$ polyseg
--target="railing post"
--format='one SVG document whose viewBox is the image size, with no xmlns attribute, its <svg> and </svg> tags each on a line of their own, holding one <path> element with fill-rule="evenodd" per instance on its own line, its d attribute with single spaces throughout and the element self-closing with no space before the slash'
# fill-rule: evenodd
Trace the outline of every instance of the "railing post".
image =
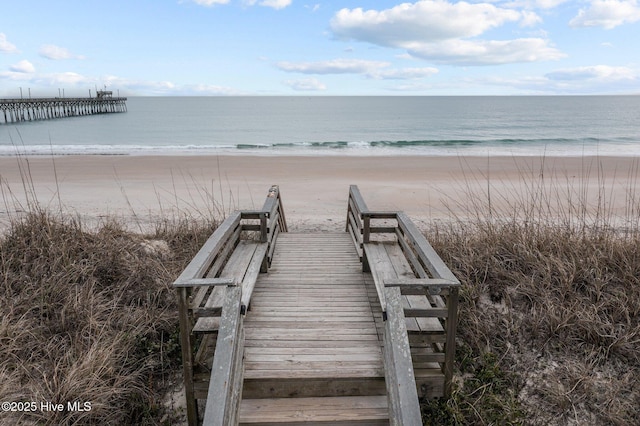
<svg viewBox="0 0 640 426">
<path fill-rule="evenodd" d="M 242 369 L 242 362 L 244 346 L 244 336 L 242 323 L 243 319 L 241 313 L 241 286 L 228 286 L 226 291 L 212 367 L 203 422 L 203 426 L 224 426 L 237 424 L 237 413 L 241 398 L 243 374 Z"/>
<path fill-rule="evenodd" d="M 267 216 L 268 212 L 261 211 L 259 215 L 260 217 L 260 241 L 264 243 L 268 241 L 268 235 Z"/>
<path fill-rule="evenodd" d="M 447 305 L 448 313 L 445 326 L 446 326 L 445 358 L 444 369 L 445 382 L 444 385 L 444 394 L 445 398 L 449 398 L 451 396 L 452 390 L 453 366 L 455 358 L 455 350 L 456 344 L 455 339 L 456 335 L 459 294 L 459 290 L 458 286 L 453 286 L 449 288 L 449 294 L 447 298 Z"/>
<path fill-rule="evenodd" d="M 288 232 L 287 222 L 286 221 L 285 212 L 283 206 L 282 198 L 278 187 L 278 200 L 279 220 L 280 228 L 282 232 Z"/>
<path fill-rule="evenodd" d="M 198 417 L 197 402 L 195 398 L 193 386 L 193 358 L 191 340 L 191 326 L 188 310 L 189 296 L 187 287 L 177 288 L 178 297 L 179 319 L 181 346 L 183 365 L 183 376 L 185 388 L 185 393 L 187 416 L 189 426 L 196 426 L 198 423 Z"/>
<path fill-rule="evenodd" d="M 350 203 L 351 201 L 351 191 L 349 194 L 347 205 L 347 211 L 345 228 L 345 232 L 347 232 L 349 231 L 350 221 L 350 216 L 352 212 Z"/>
<path fill-rule="evenodd" d="M 362 213 L 363 225 L 363 243 L 369 243 L 370 241 L 370 222 L 371 218 L 366 213 Z"/>
</svg>

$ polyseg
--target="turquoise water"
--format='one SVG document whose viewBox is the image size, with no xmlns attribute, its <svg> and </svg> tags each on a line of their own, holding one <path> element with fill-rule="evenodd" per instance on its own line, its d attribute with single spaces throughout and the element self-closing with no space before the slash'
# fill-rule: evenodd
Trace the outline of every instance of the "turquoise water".
<svg viewBox="0 0 640 426">
<path fill-rule="evenodd" d="M 572 97 L 135 97 L 127 100 L 128 113 L 66 118 L 54 120 L 0 125 L 0 155 L 31 154 L 35 155 L 68 154 L 173 155 L 221 154 L 300 155 L 555 155 L 640 155 L 640 96 L 576 96 Z"/>
</svg>

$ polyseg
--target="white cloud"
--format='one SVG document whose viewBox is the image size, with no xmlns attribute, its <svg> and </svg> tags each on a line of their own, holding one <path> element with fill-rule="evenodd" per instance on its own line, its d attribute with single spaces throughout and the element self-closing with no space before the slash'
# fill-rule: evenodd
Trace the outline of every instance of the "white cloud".
<svg viewBox="0 0 640 426">
<path fill-rule="evenodd" d="M 450 3 L 444 0 L 422 0 L 415 3 L 404 3 L 387 10 L 341 9 L 331 20 L 331 30 L 336 37 L 349 40 L 353 39 L 387 47 L 403 48 L 412 56 L 441 63 L 469 65 L 499 64 L 557 59 L 564 56 L 561 52 L 551 46 L 547 40 L 540 38 L 525 38 L 510 40 L 482 40 L 477 38 L 485 32 L 508 23 L 518 22 L 521 26 L 533 26 L 541 23 L 541 18 L 532 11 L 519 12 L 513 9 L 501 8 L 488 3 Z"/>
<path fill-rule="evenodd" d="M 580 9 L 577 16 L 570 21 L 569 25 L 573 27 L 602 27 L 606 29 L 611 29 L 624 24 L 640 21 L 640 7 L 636 0 L 593 0 L 588 9 Z"/>
<path fill-rule="evenodd" d="M 39 51 L 39 55 L 48 59 L 56 60 L 75 59 L 84 59 L 84 56 L 71 53 L 68 49 L 54 45 L 42 45 Z"/>
<path fill-rule="evenodd" d="M 386 67 L 391 64 L 387 62 L 353 59 L 336 59 L 332 60 L 315 62 L 302 62 L 298 63 L 286 62 L 280 62 L 275 65 L 280 69 L 289 72 L 296 72 L 308 74 L 348 74 L 352 73 L 359 74 L 363 74 L 382 67 Z"/>
<path fill-rule="evenodd" d="M 560 70 L 544 75 L 536 75 L 509 77 L 496 75 L 473 78 L 468 78 L 465 82 L 467 87 L 493 86 L 503 90 L 509 87 L 514 89 L 523 94 L 636 94 L 640 77 L 640 70 L 599 65 L 594 67 L 582 67 Z M 601 69 L 599 71 L 587 71 L 591 68 Z"/>
<path fill-rule="evenodd" d="M 5 34 L 4 33 L 0 33 L 0 52 L 7 53 L 18 53 L 18 50 L 16 46 L 8 41 Z"/>
<path fill-rule="evenodd" d="M 535 0 L 534 4 L 538 7 L 544 9 L 551 9 L 556 7 L 571 0 Z"/>
<path fill-rule="evenodd" d="M 218 4 L 228 4 L 230 0 L 191 0 L 195 3 L 202 6 L 206 6 L 209 7 Z"/>
<path fill-rule="evenodd" d="M 5 79 L 13 81 L 26 81 L 30 79 L 31 78 L 30 74 L 27 74 L 19 72 L 10 71 L 6 71 L 4 72 L 0 72 L 0 79 Z"/>
<path fill-rule="evenodd" d="M 49 74 L 43 75 L 35 79 L 38 83 L 39 82 L 45 83 L 51 86 L 58 85 L 76 86 L 83 84 L 94 84 L 96 80 L 82 75 L 74 72 L 65 72 L 63 73 L 59 73 Z"/>
<path fill-rule="evenodd" d="M 321 91 L 326 89 L 326 86 L 315 78 L 306 78 L 304 79 L 299 79 L 285 80 L 283 83 L 288 86 L 294 90 L 299 91 Z"/>
<path fill-rule="evenodd" d="M 177 90 L 181 94 L 203 95 L 210 96 L 229 96 L 242 94 L 238 90 L 228 87 L 216 85 L 205 84 L 189 85 L 178 87 L 172 84 L 172 87 L 169 89 Z"/>
<path fill-rule="evenodd" d="M 389 87 L 388 90 L 402 92 L 415 92 L 432 90 L 435 86 L 422 83 L 417 83 L 413 82 L 411 83 L 401 84 L 393 87 Z"/>
<path fill-rule="evenodd" d="M 438 69 L 430 67 L 391 69 L 389 62 L 354 59 L 335 59 L 326 61 L 292 63 L 294 62 L 281 62 L 275 65 L 280 69 L 289 72 L 296 72 L 306 74 L 359 74 L 367 76 L 368 78 L 397 80 L 416 79 L 427 77 L 437 73 Z"/>
<path fill-rule="evenodd" d="M 56 90 L 61 87 L 65 87 L 67 95 L 73 92 L 86 94 L 89 89 L 93 90 L 95 86 L 101 87 L 106 86 L 116 90 L 135 94 L 154 95 L 178 95 L 189 96 L 206 95 L 210 96 L 241 95 L 245 93 L 229 87 L 205 84 L 187 85 L 178 85 L 170 81 L 133 80 L 112 75 L 94 76 L 88 76 L 72 72 L 40 74 L 9 71 L 11 72 L 0 72 L 0 78 L 18 82 L 23 85 L 29 84 L 33 93 L 38 90 L 52 89 Z"/>
<path fill-rule="evenodd" d="M 637 93 L 638 82 L 640 81 L 640 70 L 624 67 L 617 67 L 606 65 L 589 66 L 561 69 L 548 73 L 542 76 L 523 76 L 516 78 L 507 78 L 496 76 L 489 78 L 472 79 L 471 84 L 476 85 L 488 85 L 504 87 L 512 87 L 519 90 L 523 90 L 527 93 L 580 94 L 605 94 L 628 93 Z"/>
<path fill-rule="evenodd" d="M 439 63 L 445 63 L 459 65 L 488 65 L 549 60 L 556 60 L 566 56 L 550 45 L 546 40 L 538 38 L 523 38 L 514 40 L 498 41 L 490 41 L 450 40 L 439 43 L 429 43 L 425 44 L 417 43 L 407 46 L 407 50 L 411 55 Z"/>
<path fill-rule="evenodd" d="M 431 76 L 439 72 L 438 68 L 427 67 L 422 68 L 408 68 L 384 70 L 379 70 L 373 71 L 368 74 L 371 78 L 377 79 L 394 80 L 410 80 L 419 79 Z"/>
<path fill-rule="evenodd" d="M 616 67 L 605 65 L 597 65 L 595 66 L 589 66 L 558 70 L 545 75 L 546 78 L 556 81 L 573 81 L 592 80 L 609 81 L 632 80 L 639 79 L 639 72 L 627 67 Z"/>
<path fill-rule="evenodd" d="M 423 0 L 413 4 L 404 3 L 389 9 L 380 11 L 372 10 L 365 11 L 360 8 L 339 10 L 332 19 L 330 25 L 332 31 L 338 38 L 360 40 L 380 45 L 397 47 L 409 42 L 432 42 L 456 38 L 462 38 L 478 36 L 488 30 L 502 25 L 508 22 L 514 22 L 522 19 L 522 14 L 512 9 L 502 9 L 487 3 L 470 4 L 465 2 L 451 3 L 441 0 Z"/>
<path fill-rule="evenodd" d="M 502 6 L 510 8 L 537 9 L 544 9 L 546 10 L 555 8 L 562 4 L 563 4 L 568 2 L 572 0 L 514 0 L 508 2 L 502 3 L 501 2 Z"/>
<path fill-rule="evenodd" d="M 254 0 L 242 0 L 242 4 L 246 6 L 253 6 L 257 4 L 261 6 L 268 7 L 275 9 L 282 9 L 287 7 L 291 5 L 292 0 L 260 0 L 262 1 Z M 194 3 L 203 6 L 210 7 L 216 5 L 220 5 L 229 4 L 231 0 L 190 0 Z M 317 10 L 315 7 L 313 11 Z"/>
<path fill-rule="evenodd" d="M 529 11 L 522 11 L 522 18 L 520 22 L 520 25 L 524 27 L 532 27 L 538 24 L 542 23 L 542 19 L 540 16 L 533 12 Z"/>
<path fill-rule="evenodd" d="M 270 7 L 276 9 L 282 9 L 290 5 L 291 5 L 291 0 L 265 0 L 261 2 L 260 3 L 261 6 Z"/>
<path fill-rule="evenodd" d="M 11 65 L 9 69 L 14 72 L 28 74 L 33 73 L 36 71 L 34 65 L 30 62 L 26 60 L 23 60 L 13 65 Z"/>
</svg>

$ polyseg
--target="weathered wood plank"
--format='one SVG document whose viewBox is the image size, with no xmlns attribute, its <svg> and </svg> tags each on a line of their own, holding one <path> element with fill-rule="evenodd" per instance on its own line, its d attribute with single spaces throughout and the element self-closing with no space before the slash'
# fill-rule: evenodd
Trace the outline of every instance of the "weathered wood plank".
<svg viewBox="0 0 640 426">
<path fill-rule="evenodd" d="M 397 212 L 393 211 L 374 211 L 368 210 L 367 212 L 363 211 L 362 214 L 363 216 L 368 217 L 372 219 L 396 219 L 397 216 Z"/>
<path fill-rule="evenodd" d="M 189 280 L 183 281 L 177 281 L 173 283 L 174 287 L 185 287 L 208 286 L 224 286 L 235 285 L 233 278 L 222 278 L 194 278 Z"/>
<path fill-rule="evenodd" d="M 220 328 L 213 361 L 212 370 L 203 423 L 206 426 L 223 426 L 234 424 L 237 413 L 241 390 L 242 376 L 242 369 L 238 367 L 238 363 L 242 361 L 244 339 L 242 335 L 242 317 L 240 312 L 241 294 L 241 287 L 228 287 L 226 291 L 225 300 L 222 313 Z"/>
<path fill-rule="evenodd" d="M 229 237 L 226 243 L 222 247 L 219 251 L 217 256 L 206 273 L 206 278 L 211 278 L 216 277 L 225 265 L 235 248 L 240 239 L 241 229 L 239 224 Z"/>
<path fill-rule="evenodd" d="M 407 326 L 410 331 L 416 331 L 439 332 L 444 330 L 438 319 L 440 313 L 430 312 L 430 314 L 424 314 L 423 310 L 432 310 L 433 308 L 428 297 L 424 295 L 403 295 L 402 299 L 405 310 L 405 314 Z M 407 280 L 409 281 L 417 279 L 402 250 L 399 245 L 393 244 L 386 244 L 385 247 L 390 260 L 397 275 L 397 280 Z"/>
<path fill-rule="evenodd" d="M 397 278 L 397 275 L 393 269 L 392 265 L 382 243 L 365 243 L 364 248 L 377 291 L 381 307 L 383 311 L 386 311 L 386 304 L 384 286 L 384 282 L 393 280 Z"/>
<path fill-rule="evenodd" d="M 384 331 L 384 358 L 388 397 L 389 401 L 390 419 L 392 425 L 422 425 L 422 420 L 413 367 L 409 342 L 401 302 L 401 295 L 398 288 L 386 288 L 385 293 L 387 304 L 387 318 Z"/>
<path fill-rule="evenodd" d="M 446 318 L 449 313 L 449 309 L 427 308 L 415 308 L 411 307 L 409 308 L 405 308 L 404 311 L 405 316 L 410 317 L 436 318 Z"/>
<path fill-rule="evenodd" d="M 349 193 L 349 197 L 354 201 L 357 212 L 357 214 L 368 211 L 368 208 L 357 186 L 355 185 L 350 185 Z"/>
<path fill-rule="evenodd" d="M 385 376 L 384 368 L 380 362 L 373 366 L 369 367 L 365 366 L 350 366 L 346 368 L 335 368 L 299 369 L 293 370 L 285 366 L 281 369 L 261 369 L 247 368 L 244 372 L 244 378 L 248 380 L 255 379 L 290 379 L 300 387 L 300 379 L 321 378 L 332 380 L 337 379 L 349 378 L 353 379 L 358 378 L 379 378 Z"/>
<path fill-rule="evenodd" d="M 380 340 L 361 341 L 339 340 L 286 340 L 260 339 L 260 336 L 255 336 L 254 338 L 245 340 L 245 347 L 299 348 L 315 348 L 319 347 L 334 348 L 346 348 L 351 347 L 355 348 L 370 347 L 382 347 Z"/>
<path fill-rule="evenodd" d="M 260 243 L 255 249 L 252 257 L 241 283 L 242 287 L 242 298 L 241 303 L 245 308 L 249 306 L 250 302 L 258 276 L 262 267 L 263 261 L 269 246 L 265 243 Z"/>
<path fill-rule="evenodd" d="M 351 396 L 387 395 L 383 376 L 377 377 L 351 377 L 333 378 L 329 380 L 325 377 L 310 377 L 302 379 L 304 385 L 300 386 L 301 379 L 293 379 L 284 377 L 255 379 L 245 379 L 243 386 L 243 398 L 249 399 L 258 398 L 291 398 Z"/>
<path fill-rule="evenodd" d="M 291 398 L 263 399 L 242 401 L 240 416 L 241 424 L 248 425 L 258 423 L 262 425 L 289 425 L 294 426 L 308 424 L 308 422 L 317 422 L 321 424 L 360 425 L 381 425 L 388 424 L 388 417 L 387 402 L 385 396 L 354 396 L 350 397 L 296 398 L 293 402 Z"/>
<path fill-rule="evenodd" d="M 411 242 L 416 251 L 431 273 L 434 278 L 443 278 L 459 285 L 459 281 L 445 264 L 415 225 L 404 212 L 398 212 L 398 225 L 404 234 Z"/>
<path fill-rule="evenodd" d="M 176 281 L 180 282 L 189 280 L 195 278 L 201 278 L 206 272 L 210 266 L 212 260 L 218 253 L 221 247 L 226 243 L 228 238 L 235 230 L 239 226 L 241 216 L 240 212 L 235 212 L 230 215 L 215 231 L 209 238 L 180 275 Z"/>
</svg>

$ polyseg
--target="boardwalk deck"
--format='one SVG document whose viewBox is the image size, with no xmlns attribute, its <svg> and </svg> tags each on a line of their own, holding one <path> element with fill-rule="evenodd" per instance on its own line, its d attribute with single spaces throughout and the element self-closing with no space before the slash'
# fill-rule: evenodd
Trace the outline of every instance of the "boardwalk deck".
<svg viewBox="0 0 640 426">
<path fill-rule="evenodd" d="M 245 321 L 245 364 L 243 398 L 240 410 L 240 424 L 250 424 L 263 414 L 275 424 L 285 424 L 312 417 L 314 412 L 322 412 L 323 421 L 358 421 L 362 424 L 376 424 L 387 419 L 383 361 L 380 342 L 359 257 L 348 233 L 301 234 L 287 233 L 280 236 L 269 273 L 258 278 L 248 314 Z M 347 397 L 344 401 L 336 397 Z"/>
<path fill-rule="evenodd" d="M 180 301 L 181 333 L 189 424 L 198 424 L 197 399 L 207 399 L 203 425 L 300 425 L 304 424 L 341 425 L 418 425 L 422 423 L 418 397 L 447 396 L 450 391 L 457 316 L 458 282 L 410 220 L 401 212 L 373 212 L 368 210 L 356 186 L 350 189 L 346 233 L 288 233 L 278 188 L 273 186 L 262 210 L 237 212 L 224 221 L 175 283 Z M 384 226 L 373 226 L 372 221 L 385 220 Z M 252 238 L 245 233 L 258 232 Z"/>
</svg>

